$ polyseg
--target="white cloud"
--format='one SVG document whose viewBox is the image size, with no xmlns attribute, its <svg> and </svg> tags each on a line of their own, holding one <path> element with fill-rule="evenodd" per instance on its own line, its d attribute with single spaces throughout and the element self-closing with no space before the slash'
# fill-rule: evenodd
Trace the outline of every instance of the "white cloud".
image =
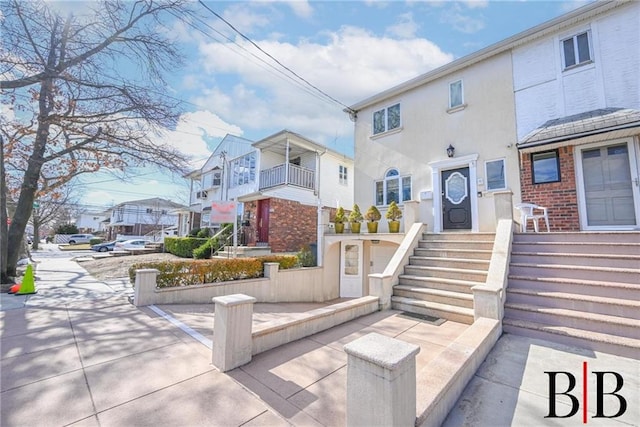
<svg viewBox="0 0 640 427">
<path fill-rule="evenodd" d="M 441 14 L 441 21 L 452 26 L 452 28 L 458 31 L 469 34 L 475 33 L 481 30 L 485 27 L 484 18 L 480 15 L 470 15 L 469 12 L 463 12 L 462 8 L 457 3 L 454 7 L 444 10 Z"/>
<path fill-rule="evenodd" d="M 310 18 L 313 14 L 313 9 L 307 0 L 294 0 L 286 2 L 290 7 L 296 16 L 303 18 Z"/>
<path fill-rule="evenodd" d="M 419 38 L 399 39 L 376 36 L 364 29 L 345 26 L 336 32 L 323 34 L 325 42 L 301 41 L 295 44 L 269 40 L 255 40 L 262 48 L 305 79 L 343 103 L 349 105 L 451 61 L 454 56 L 444 52 L 429 40 Z M 351 138 L 354 126 L 342 111 L 344 107 L 316 99 L 277 73 L 242 56 L 231 53 L 227 46 L 219 43 L 208 43 L 200 46 L 201 65 L 204 74 L 201 87 L 205 88 L 193 102 L 215 112 L 226 121 L 232 121 L 245 129 L 286 128 L 303 133 L 307 136 L 321 135 L 323 139 L 317 142 L 328 143 L 337 136 Z M 231 90 L 225 91 L 215 82 L 228 75 L 240 76 L 239 81 Z"/>
<path fill-rule="evenodd" d="M 398 18 L 397 23 L 391 26 L 387 27 L 386 31 L 389 35 L 404 39 L 414 38 L 420 26 L 415 22 L 413 18 L 413 14 L 409 12 L 401 15 Z"/>
<path fill-rule="evenodd" d="M 489 3 L 488 0 L 465 0 L 461 2 L 466 5 L 467 8 L 472 9 L 480 8 L 484 8 L 488 7 Z"/>
<path fill-rule="evenodd" d="M 175 130 L 166 130 L 157 136 L 158 143 L 170 145 L 180 150 L 184 154 L 191 157 L 192 161 L 191 166 L 195 168 L 200 167 L 204 160 L 210 156 L 211 152 L 207 144 L 207 139 L 216 139 L 224 137 L 227 133 L 240 136 L 244 133 L 240 127 L 228 123 L 223 120 L 217 115 L 209 111 L 195 111 L 197 112 L 186 113 L 182 115 L 177 125 Z"/>
</svg>

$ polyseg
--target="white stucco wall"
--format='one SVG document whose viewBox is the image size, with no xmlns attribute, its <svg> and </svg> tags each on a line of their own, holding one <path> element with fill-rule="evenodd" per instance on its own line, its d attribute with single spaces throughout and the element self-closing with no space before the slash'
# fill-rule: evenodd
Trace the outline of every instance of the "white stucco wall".
<svg viewBox="0 0 640 427">
<path fill-rule="evenodd" d="M 358 111 L 358 117 L 355 127 L 355 201 L 364 210 L 374 202 L 374 181 L 382 178 L 389 168 L 398 168 L 400 175 L 410 175 L 412 180 L 412 200 L 420 201 L 420 219 L 427 224 L 427 229 L 433 230 L 434 219 L 433 200 L 420 200 L 420 192 L 435 190 L 430 162 L 447 160 L 446 149 L 450 143 L 455 147 L 455 158 L 477 154 L 476 168 L 478 180 L 475 184 L 482 197 L 472 192 L 478 203 L 478 230 L 483 231 L 492 231 L 496 228 L 491 192 L 486 191 L 485 161 L 501 158 L 506 159 L 506 175 L 507 185 L 514 193 L 514 199 L 519 200 L 519 175 L 514 108 L 511 57 L 509 53 L 503 53 L 425 84 L 395 97 Z M 401 130 L 372 138 L 372 112 L 398 102 L 401 104 Z M 447 112 L 449 97 L 449 83 L 459 79 L 463 79 L 465 108 L 455 112 Z M 384 217 L 386 210 L 384 206 L 380 210 Z M 434 191 L 434 198 L 440 196 Z"/>
</svg>

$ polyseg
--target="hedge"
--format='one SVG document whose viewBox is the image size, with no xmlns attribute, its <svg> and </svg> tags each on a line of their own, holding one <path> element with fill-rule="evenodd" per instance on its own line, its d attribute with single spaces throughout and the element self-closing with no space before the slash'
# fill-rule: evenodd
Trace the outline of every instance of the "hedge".
<svg viewBox="0 0 640 427">
<path fill-rule="evenodd" d="M 152 262 L 139 263 L 132 265 L 129 269 L 129 275 L 131 283 L 135 283 L 136 270 L 153 268 L 160 271 L 157 277 L 156 282 L 158 288 L 187 286 L 192 285 L 264 277 L 264 262 L 276 262 L 280 265 L 280 269 L 289 269 L 297 266 L 297 258 L 293 256 L 282 256 L 272 255 L 263 257 L 210 260 L 195 260 Z"/>
<path fill-rule="evenodd" d="M 187 237 L 181 238 L 171 237 L 166 237 L 164 241 L 166 251 L 174 255 L 184 258 L 193 258 L 193 250 L 205 244 L 209 239 Z"/>
<path fill-rule="evenodd" d="M 92 238 L 91 240 L 90 238 L 89 244 L 93 246 L 94 245 L 102 243 L 103 239 L 101 238 Z"/>
</svg>

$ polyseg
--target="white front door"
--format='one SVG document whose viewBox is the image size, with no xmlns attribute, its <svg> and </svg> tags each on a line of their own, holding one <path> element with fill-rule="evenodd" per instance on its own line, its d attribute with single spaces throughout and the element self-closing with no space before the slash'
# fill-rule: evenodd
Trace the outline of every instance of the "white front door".
<svg viewBox="0 0 640 427">
<path fill-rule="evenodd" d="M 581 220 L 583 229 L 615 229 L 636 228 L 638 224 L 638 206 L 640 197 L 638 183 L 638 173 L 635 160 L 634 145 L 629 141 L 625 140 L 603 145 L 578 147 L 578 161 L 579 173 L 582 177 L 579 191 L 581 202 Z"/>
<path fill-rule="evenodd" d="M 363 241 L 352 240 L 354 241 L 343 241 L 341 244 L 340 271 L 340 297 L 361 297 L 363 293 Z"/>
</svg>

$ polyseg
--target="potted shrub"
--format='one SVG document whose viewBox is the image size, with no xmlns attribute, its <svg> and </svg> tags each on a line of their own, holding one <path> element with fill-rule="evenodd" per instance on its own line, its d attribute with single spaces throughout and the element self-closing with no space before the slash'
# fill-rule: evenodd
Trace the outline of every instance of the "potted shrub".
<svg viewBox="0 0 640 427">
<path fill-rule="evenodd" d="M 392 201 L 388 208 L 385 216 L 388 220 L 389 228 L 389 232 L 394 233 L 398 233 L 400 228 L 400 223 L 399 219 L 402 218 L 402 212 L 397 205 L 395 201 Z"/>
<path fill-rule="evenodd" d="M 348 217 L 350 224 L 352 233 L 356 234 L 360 233 L 361 223 L 364 219 L 359 207 L 357 204 L 354 204 L 353 209 L 350 213 Z"/>
<path fill-rule="evenodd" d="M 368 209 L 364 216 L 367 221 L 367 227 L 369 233 L 377 233 L 378 226 L 378 222 L 381 218 L 381 214 L 375 206 L 371 205 Z"/>
<path fill-rule="evenodd" d="M 345 216 L 345 212 L 343 207 L 338 207 L 335 214 L 334 218 L 335 232 L 338 233 L 343 233 L 344 231 L 344 223 L 346 219 Z"/>
</svg>

